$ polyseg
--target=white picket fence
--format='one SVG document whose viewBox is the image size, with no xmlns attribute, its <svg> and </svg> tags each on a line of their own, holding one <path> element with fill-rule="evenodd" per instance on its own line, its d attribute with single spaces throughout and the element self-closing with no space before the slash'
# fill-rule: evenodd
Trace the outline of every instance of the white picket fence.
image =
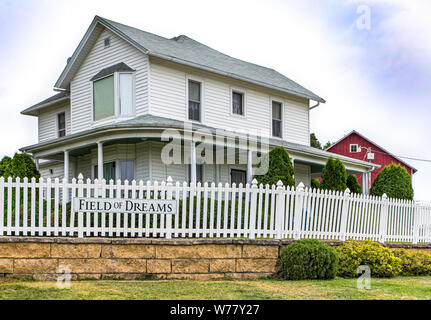
<svg viewBox="0 0 431 320">
<path fill-rule="evenodd" d="M 47 179 L 16 180 L 0 178 L 0 211 L 0 235 L 29 236 L 127 237 L 236 238 L 250 238 L 295 239 L 308 238 L 344 241 L 348 239 L 364 240 L 368 239 L 384 242 L 394 242 L 431 243 L 431 203 L 416 202 L 353 194 L 348 189 L 345 193 L 304 188 L 302 182 L 297 188 L 285 187 L 280 181 L 277 186 L 259 185 L 254 180 L 252 185 L 231 185 L 172 183 L 170 176 L 166 182 L 117 182 L 83 181 L 81 174 L 79 180 L 73 178 L 71 182 Z M 145 199 L 172 199 L 177 201 L 179 213 L 173 215 L 91 212 L 74 212 L 68 200 L 75 197 L 87 197 Z"/>
</svg>

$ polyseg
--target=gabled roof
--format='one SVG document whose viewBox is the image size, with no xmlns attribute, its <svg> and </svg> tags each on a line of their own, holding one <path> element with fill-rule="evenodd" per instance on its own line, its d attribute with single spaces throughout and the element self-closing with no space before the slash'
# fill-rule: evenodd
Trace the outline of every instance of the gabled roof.
<svg viewBox="0 0 431 320">
<path fill-rule="evenodd" d="M 54 105 L 65 101 L 69 101 L 70 99 L 69 93 L 65 91 L 63 91 L 44 100 L 22 111 L 21 114 L 26 115 L 37 116 L 40 110 Z"/>
<path fill-rule="evenodd" d="M 116 72 L 129 71 L 135 71 L 124 63 L 122 62 L 115 65 L 103 69 L 90 79 L 90 81 L 94 81 L 103 78 Z"/>
<path fill-rule="evenodd" d="M 167 60 L 237 79 L 297 96 L 324 103 L 325 100 L 288 78 L 274 70 L 231 57 L 211 48 L 184 35 L 169 39 L 106 19 L 96 16 L 76 50 L 57 81 L 54 87 L 62 89 L 68 89 L 71 80 L 91 48 L 94 44 L 104 27 L 134 46 L 145 54 Z"/>
<path fill-rule="evenodd" d="M 350 136 L 354 134 L 358 135 L 360 137 L 365 140 L 374 145 L 383 151 L 387 154 L 398 160 L 400 162 L 406 166 L 410 168 L 416 173 L 418 170 L 410 165 L 400 158 L 374 142 L 361 134 L 355 130 L 352 130 L 352 131 L 343 137 L 326 149 L 324 150 L 327 151 L 330 149 L 334 146 L 340 143 Z"/>
</svg>

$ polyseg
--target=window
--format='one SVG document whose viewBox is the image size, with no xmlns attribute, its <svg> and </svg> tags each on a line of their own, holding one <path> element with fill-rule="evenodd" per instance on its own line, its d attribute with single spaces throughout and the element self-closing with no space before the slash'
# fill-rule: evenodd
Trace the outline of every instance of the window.
<svg viewBox="0 0 431 320">
<path fill-rule="evenodd" d="M 93 82 L 94 93 L 93 97 L 94 101 L 94 121 L 100 120 L 105 118 L 110 117 L 115 115 L 115 110 L 114 87 L 114 74 L 105 78 Z"/>
<path fill-rule="evenodd" d="M 203 183 L 203 165 L 196 165 L 196 183 L 200 182 Z M 191 166 L 189 163 L 189 184 L 191 181 Z"/>
<path fill-rule="evenodd" d="M 135 163 L 132 159 L 132 161 L 121 161 L 120 163 L 121 175 L 121 179 L 124 183 L 125 180 L 128 180 L 130 182 L 134 180 L 135 178 Z"/>
<path fill-rule="evenodd" d="M 115 162 L 110 162 L 108 163 L 104 163 L 103 168 L 103 175 L 105 180 L 109 182 L 111 179 L 115 181 L 116 179 L 116 167 Z M 94 175 L 95 179 L 98 179 L 98 165 L 95 165 L 94 168 Z"/>
<path fill-rule="evenodd" d="M 356 144 L 350 144 L 350 153 L 355 153 L 359 152 L 358 147 L 358 145 Z"/>
<path fill-rule="evenodd" d="M 64 112 L 57 114 L 57 123 L 58 137 L 64 137 L 66 134 L 66 125 L 65 114 Z"/>
<path fill-rule="evenodd" d="M 272 133 L 274 137 L 277 137 L 282 138 L 282 103 L 274 101 L 272 103 Z"/>
<path fill-rule="evenodd" d="M 241 182 L 244 186 L 246 184 L 247 172 L 243 170 L 232 169 L 231 172 L 231 184 L 235 183 L 238 186 Z"/>
<path fill-rule="evenodd" d="M 105 48 L 109 47 L 111 42 L 111 38 L 109 37 L 108 37 L 104 39 L 104 46 Z"/>
<path fill-rule="evenodd" d="M 189 120 L 200 121 L 201 121 L 201 83 L 196 81 L 190 80 L 189 79 L 188 86 L 188 94 Z"/>
<path fill-rule="evenodd" d="M 133 115 L 133 74 L 129 73 L 119 73 L 119 86 L 120 90 L 119 97 L 120 115 L 127 116 Z"/>
<path fill-rule="evenodd" d="M 238 115 L 244 115 L 244 94 L 239 92 L 233 91 L 232 94 L 232 113 Z"/>
</svg>

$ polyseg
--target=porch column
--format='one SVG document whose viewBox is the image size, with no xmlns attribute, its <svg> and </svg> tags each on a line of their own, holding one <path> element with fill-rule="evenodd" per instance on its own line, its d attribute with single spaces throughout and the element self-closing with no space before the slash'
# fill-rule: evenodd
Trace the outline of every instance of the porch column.
<svg viewBox="0 0 431 320">
<path fill-rule="evenodd" d="M 192 183 L 196 183 L 197 179 L 196 174 L 196 146 L 195 142 L 191 142 L 191 158 L 190 175 L 190 179 Z"/>
<path fill-rule="evenodd" d="M 253 154 L 252 150 L 248 150 L 248 154 L 247 169 L 247 183 L 251 184 L 253 179 L 253 162 L 252 164 L 253 158 Z"/>
<path fill-rule="evenodd" d="M 102 142 L 98 142 L 97 144 L 98 148 L 98 180 L 100 181 L 104 178 L 103 175 L 103 144 Z"/>
<path fill-rule="evenodd" d="M 70 151 L 66 150 L 64 152 L 64 177 L 66 180 L 66 182 L 69 182 L 69 163 L 70 159 L 69 156 L 69 152 Z"/>
</svg>

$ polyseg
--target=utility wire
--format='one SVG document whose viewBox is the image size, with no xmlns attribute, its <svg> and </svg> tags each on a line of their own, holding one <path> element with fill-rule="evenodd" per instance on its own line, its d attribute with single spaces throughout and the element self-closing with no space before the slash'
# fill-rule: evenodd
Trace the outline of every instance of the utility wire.
<svg viewBox="0 0 431 320">
<path fill-rule="evenodd" d="M 406 159 L 414 161 L 428 162 L 431 163 L 431 160 L 429 159 L 424 159 L 408 157 L 403 156 L 393 155 L 394 156 L 399 158 Z M 392 155 L 385 152 L 382 152 L 371 149 L 373 153 L 379 153 L 381 154 Z M 368 148 L 364 148 L 366 147 L 363 148 L 368 150 Z"/>
</svg>

